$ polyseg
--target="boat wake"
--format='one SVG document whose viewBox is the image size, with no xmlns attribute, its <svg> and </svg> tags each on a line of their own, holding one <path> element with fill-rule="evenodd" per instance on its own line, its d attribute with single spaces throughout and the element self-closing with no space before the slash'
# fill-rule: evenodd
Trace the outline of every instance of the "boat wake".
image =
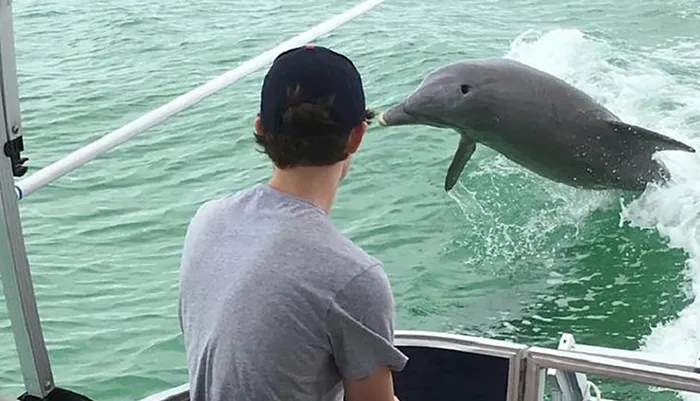
<svg viewBox="0 0 700 401">
<path fill-rule="evenodd" d="M 575 29 L 559 29 L 540 34 L 528 31 L 514 40 L 506 56 L 536 67 L 566 80 L 595 97 L 625 121 L 644 126 L 685 142 L 700 150 L 700 99 L 696 95 L 700 90 L 700 44 L 680 41 L 662 49 L 646 49 L 630 52 L 603 40 L 596 40 Z M 621 201 L 620 225 L 627 224 L 637 228 L 655 230 L 666 239 L 669 247 L 682 249 L 687 256 L 686 267 L 687 287 L 677 289 L 685 292 L 692 302 L 674 318 L 653 328 L 648 336 L 639 340 L 644 351 L 663 355 L 677 362 L 693 364 L 700 351 L 700 235 L 700 153 L 660 152 L 655 155 L 670 169 L 673 178 L 669 185 L 662 188 L 650 186 L 641 196 L 630 201 Z M 700 394 L 682 394 L 686 400 L 700 400 Z M 658 310 L 650 310 L 648 314 L 656 314 Z"/>
</svg>

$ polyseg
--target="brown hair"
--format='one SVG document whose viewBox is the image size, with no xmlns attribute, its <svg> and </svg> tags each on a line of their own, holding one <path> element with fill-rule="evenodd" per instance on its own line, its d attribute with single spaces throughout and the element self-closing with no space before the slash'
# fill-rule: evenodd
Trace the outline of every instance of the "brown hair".
<svg viewBox="0 0 700 401">
<path fill-rule="evenodd" d="M 283 169 L 298 166 L 325 166 L 334 164 L 348 157 L 347 148 L 350 132 L 341 131 L 333 121 L 330 114 L 333 97 L 328 98 L 321 102 L 315 103 L 301 102 L 299 94 L 299 86 L 295 90 L 287 89 L 288 107 L 282 118 L 284 126 L 290 127 L 295 131 L 305 131 L 308 135 L 301 137 L 269 132 L 263 128 L 263 132 L 254 135 L 256 143 L 278 168 Z M 369 125 L 375 115 L 374 111 L 366 109 L 365 120 Z"/>
</svg>

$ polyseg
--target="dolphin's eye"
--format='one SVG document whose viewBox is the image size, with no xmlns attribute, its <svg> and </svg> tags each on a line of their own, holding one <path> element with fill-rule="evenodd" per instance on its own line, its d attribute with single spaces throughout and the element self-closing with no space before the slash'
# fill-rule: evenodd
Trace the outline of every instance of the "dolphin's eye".
<svg viewBox="0 0 700 401">
<path fill-rule="evenodd" d="M 462 84 L 461 87 L 461 91 L 463 94 L 467 94 L 468 93 L 470 89 L 469 85 L 465 84 Z"/>
</svg>

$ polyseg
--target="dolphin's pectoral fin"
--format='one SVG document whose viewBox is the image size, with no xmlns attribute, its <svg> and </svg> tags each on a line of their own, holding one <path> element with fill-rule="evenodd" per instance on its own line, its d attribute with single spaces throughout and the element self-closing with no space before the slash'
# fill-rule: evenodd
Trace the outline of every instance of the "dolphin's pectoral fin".
<svg viewBox="0 0 700 401">
<path fill-rule="evenodd" d="M 638 140 L 653 143 L 656 150 L 679 150 L 693 153 L 697 151 L 692 147 L 684 143 L 669 137 L 645 128 L 625 123 L 621 121 L 609 121 L 608 123 L 612 126 L 614 130 L 620 132 L 624 135 L 629 134 L 637 138 Z"/>
<path fill-rule="evenodd" d="M 460 139 L 458 147 L 455 153 L 447 172 L 445 180 L 445 191 L 450 191 L 456 183 L 467 162 L 473 154 L 476 148 L 476 141 L 470 139 L 463 135 L 460 135 Z"/>
</svg>

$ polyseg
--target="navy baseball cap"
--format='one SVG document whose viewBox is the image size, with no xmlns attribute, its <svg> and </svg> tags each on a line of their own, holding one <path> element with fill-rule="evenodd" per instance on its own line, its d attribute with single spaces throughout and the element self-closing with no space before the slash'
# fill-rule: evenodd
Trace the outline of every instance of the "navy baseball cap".
<svg viewBox="0 0 700 401">
<path fill-rule="evenodd" d="M 303 127 L 284 127 L 283 116 L 290 105 L 286 93 L 299 87 L 302 102 L 315 103 L 333 97 L 330 114 L 335 126 L 347 133 L 365 119 L 365 97 L 361 77 L 353 63 L 345 56 L 322 46 L 309 44 L 282 52 L 274 61 L 264 79 L 261 93 L 260 110 L 261 123 L 265 131 L 279 135 L 302 136 L 324 135 L 328 132 L 313 132 Z"/>
</svg>

